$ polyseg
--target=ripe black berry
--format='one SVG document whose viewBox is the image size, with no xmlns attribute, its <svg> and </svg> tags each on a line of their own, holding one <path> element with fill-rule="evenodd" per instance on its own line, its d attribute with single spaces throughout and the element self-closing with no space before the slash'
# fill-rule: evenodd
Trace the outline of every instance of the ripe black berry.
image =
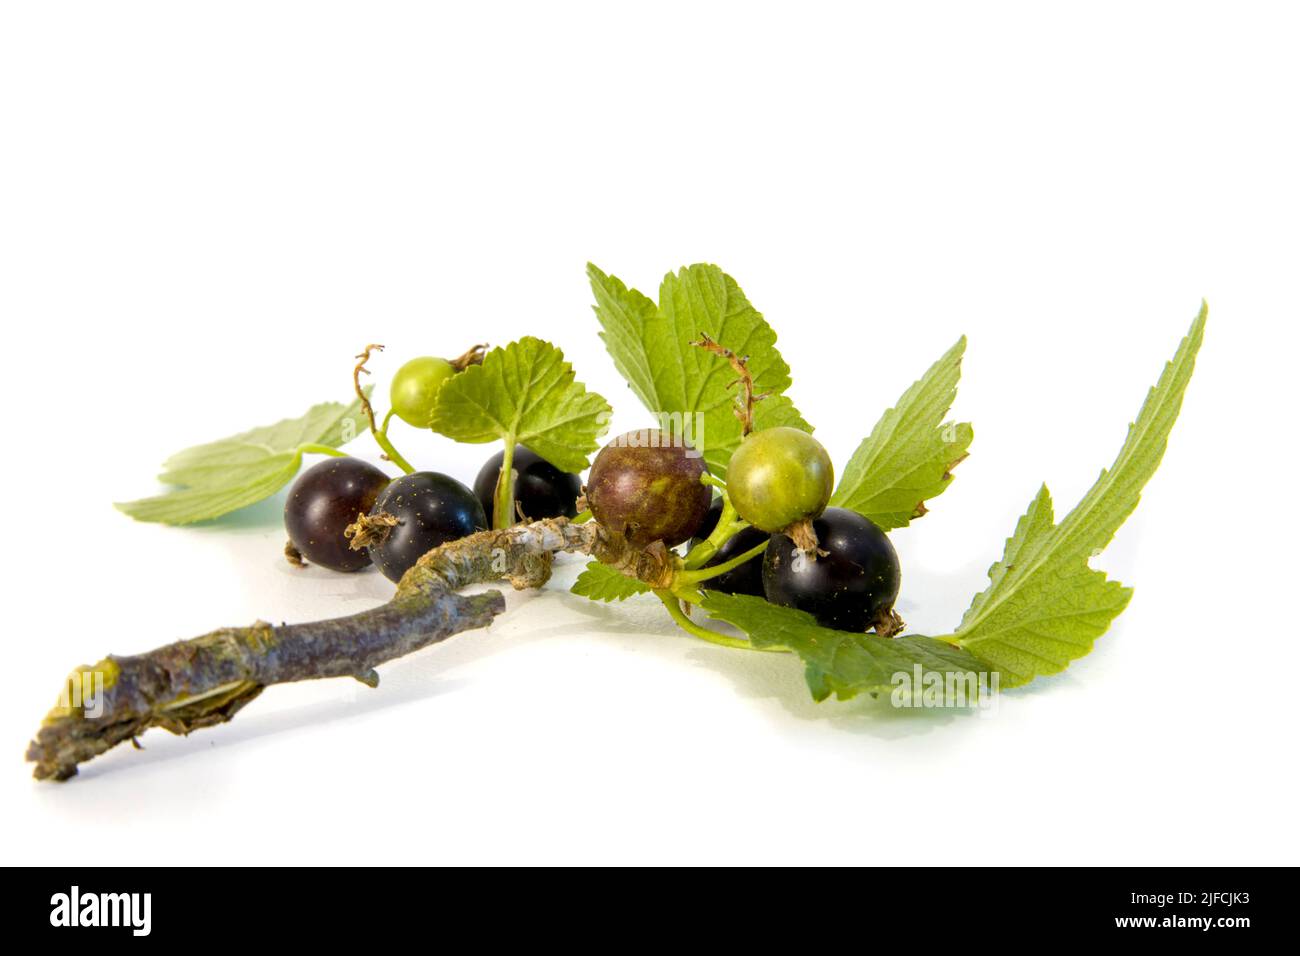
<svg viewBox="0 0 1300 956">
<path fill-rule="evenodd" d="M 581 493 L 581 479 L 578 475 L 562 471 L 524 446 L 515 446 L 513 457 L 515 510 L 509 517 L 509 523 L 518 522 L 520 511 L 529 521 L 563 516 L 571 518 L 577 515 L 576 501 Z M 474 491 L 488 518 L 492 519 L 495 490 L 504 456 L 504 449 L 490 458 L 483 466 L 474 482 Z"/>
<path fill-rule="evenodd" d="M 900 567 L 896 552 L 883 531 L 867 518 L 847 509 L 829 508 L 812 524 L 821 550 L 828 553 L 812 559 L 801 553 L 789 536 L 774 534 L 763 558 L 763 580 L 766 598 L 773 603 L 797 608 L 811 613 L 822 626 L 862 633 L 878 623 L 885 624 L 900 587 Z"/>
<path fill-rule="evenodd" d="M 365 551 L 352 550 L 344 534 L 345 528 L 361 514 L 369 513 L 378 496 L 389 481 L 389 477 L 377 468 L 356 458 L 327 458 L 300 474 L 292 487 L 285 505 L 284 520 L 291 543 L 308 562 L 338 571 L 355 571 L 370 565 L 371 559 Z"/>
<path fill-rule="evenodd" d="M 393 480 L 378 497 L 370 513 L 371 518 L 389 514 L 397 523 L 378 535 L 380 539 L 368 545 L 370 556 L 386 577 L 395 582 L 426 552 L 442 544 L 487 528 L 486 516 L 478 500 L 469 488 L 449 476 L 433 472 L 418 472 Z"/>
</svg>

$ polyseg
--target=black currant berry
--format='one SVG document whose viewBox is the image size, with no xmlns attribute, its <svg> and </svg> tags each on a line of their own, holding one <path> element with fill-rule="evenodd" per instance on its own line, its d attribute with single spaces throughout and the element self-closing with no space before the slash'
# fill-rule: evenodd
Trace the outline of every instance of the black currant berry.
<svg viewBox="0 0 1300 956">
<path fill-rule="evenodd" d="M 378 497 L 370 513 L 371 520 L 387 515 L 397 522 L 387 529 L 376 527 L 377 539 L 368 545 L 369 554 L 385 576 L 395 582 L 426 552 L 440 545 L 487 528 L 487 521 L 481 504 L 469 488 L 449 476 L 433 472 L 418 472 L 393 480 Z"/>
<path fill-rule="evenodd" d="M 515 446 L 513 457 L 515 510 L 509 517 L 509 524 L 517 523 L 521 512 L 529 521 L 563 516 L 571 518 L 577 515 L 576 502 L 581 493 L 581 479 L 578 475 L 562 471 L 540 456 L 523 446 Z M 504 455 L 504 449 L 490 458 L 483 466 L 474 482 L 474 491 L 489 519 L 493 516 L 494 497 Z"/>
<path fill-rule="evenodd" d="M 823 626 L 861 633 L 879 623 L 885 626 L 900 588 L 900 567 L 897 553 L 883 531 L 871 521 L 851 510 L 831 507 L 812 523 L 821 550 L 829 553 L 817 555 L 815 560 L 799 551 L 789 536 L 774 534 L 763 558 L 763 580 L 766 598 L 773 603 L 809 611 Z"/>
<path fill-rule="evenodd" d="M 763 555 L 758 555 L 736 568 L 700 583 L 702 588 L 732 594 L 746 594 L 761 597 L 765 596 L 762 578 Z M 769 540 L 770 535 L 750 526 L 734 535 L 725 542 L 712 559 L 705 563 L 704 568 L 718 566 Z M 702 542 L 714 531 L 721 516 L 722 506 L 720 497 L 714 501 L 696 534 L 694 543 Z"/>
<path fill-rule="evenodd" d="M 625 434 L 606 445 L 596 457 L 589 474 L 586 493 L 589 506 L 595 519 L 611 531 L 624 535 L 633 547 L 642 548 L 659 539 L 669 548 L 686 541 L 697 531 L 709 508 L 712 492 L 700 479 L 706 470 L 703 457 L 666 431 L 643 430 Z"/>
<path fill-rule="evenodd" d="M 285 507 L 284 520 L 291 543 L 307 562 L 338 571 L 354 571 L 365 567 L 372 562 L 367 552 L 351 549 L 343 531 L 362 514 L 368 514 L 380 493 L 389 482 L 389 477 L 377 468 L 356 458 L 327 458 L 303 472 L 291 488 Z"/>
</svg>

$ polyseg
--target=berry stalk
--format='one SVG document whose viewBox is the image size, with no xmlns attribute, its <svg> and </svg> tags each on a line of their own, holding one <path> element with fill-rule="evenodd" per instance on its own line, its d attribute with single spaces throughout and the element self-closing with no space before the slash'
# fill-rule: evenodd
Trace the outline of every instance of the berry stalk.
<svg viewBox="0 0 1300 956">
<path fill-rule="evenodd" d="M 494 494 L 492 513 L 487 516 L 493 528 L 500 530 L 509 527 L 515 520 L 514 497 L 514 461 L 515 441 L 505 440 L 503 457 Z"/>
<path fill-rule="evenodd" d="M 370 371 L 366 366 L 373 351 L 382 351 L 385 346 L 377 344 L 369 344 L 355 357 L 358 361 L 353 370 L 353 379 L 354 389 L 360 401 L 363 412 L 367 418 L 372 436 L 384 453 L 384 457 L 396 465 L 406 474 L 411 474 L 416 470 L 397 450 L 387 435 L 388 424 L 394 414 L 391 410 L 384 420 L 382 429 L 377 425 L 373 408 L 361 385 L 361 374 L 369 375 Z"/>
</svg>

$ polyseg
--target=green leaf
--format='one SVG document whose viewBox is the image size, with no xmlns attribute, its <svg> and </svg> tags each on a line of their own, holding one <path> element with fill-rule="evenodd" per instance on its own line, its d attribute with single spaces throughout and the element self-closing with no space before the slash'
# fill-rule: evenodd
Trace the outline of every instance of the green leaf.
<svg viewBox="0 0 1300 956">
<path fill-rule="evenodd" d="M 1054 522 L 1051 498 L 1044 486 L 1020 519 L 1001 560 L 990 568 L 990 586 L 974 599 L 952 639 L 1001 672 L 1004 687 L 1023 684 L 1040 675 L 1058 673 L 1091 650 L 1095 641 L 1127 604 L 1132 591 L 1088 566 L 1090 558 L 1100 554 L 1138 504 L 1141 491 L 1161 461 L 1200 347 L 1208 309 L 1204 306 L 1146 399 L 1113 465 L 1103 472 L 1081 501 L 1059 524 Z"/>
<path fill-rule="evenodd" d="M 971 690 L 970 681 L 990 681 L 991 669 L 968 652 L 932 637 L 914 636 L 892 639 L 825 628 L 817 624 L 811 615 L 794 609 L 772 605 L 755 596 L 707 592 L 702 606 L 715 618 L 725 620 L 748 634 L 751 642 L 759 648 L 785 648 L 797 654 L 805 663 L 807 681 L 814 698 L 820 701 L 834 694 L 843 701 L 862 693 L 892 693 L 903 675 L 918 689 L 935 680 L 944 687 L 946 701 L 956 700 L 956 689 Z"/>
<path fill-rule="evenodd" d="M 448 380 L 440 390 L 430 426 L 436 431 L 460 442 L 483 443 L 500 439 L 512 444 L 521 443 L 562 470 L 577 473 L 588 467 L 588 456 L 599 448 L 598 437 L 605 432 L 611 409 L 605 399 L 574 380 L 574 372 L 558 348 L 535 337 L 525 337 L 502 348 L 492 349 L 479 366 L 472 366 Z"/>
<path fill-rule="evenodd" d="M 116 504 L 118 509 L 138 520 L 180 525 L 212 519 L 270 497 L 291 480 L 301 466 L 302 446 L 314 444 L 338 448 L 366 428 L 359 398 L 346 405 L 336 402 L 317 404 L 299 418 L 285 420 L 177 453 L 165 462 L 159 481 L 177 489 L 157 496 Z"/>
<path fill-rule="evenodd" d="M 592 600 L 608 602 L 617 600 L 622 601 L 637 594 L 650 592 L 650 587 L 643 582 L 623 574 L 610 566 L 597 561 L 591 561 L 571 586 L 572 593 L 588 597 Z"/>
<path fill-rule="evenodd" d="M 813 431 L 783 394 L 790 384 L 790 370 L 775 347 L 776 334 L 746 298 L 735 281 L 715 265 L 696 264 L 664 276 L 657 303 L 589 263 L 588 274 L 596 301 L 594 310 L 602 327 L 601 337 L 620 372 L 649 411 L 686 430 L 715 476 L 725 477 L 726 466 L 741 437 L 741 426 L 733 411 L 736 398 L 735 376 L 725 361 L 690 344 L 704 333 L 739 355 L 747 356 L 757 393 L 769 395 L 755 407 L 755 429 L 787 425 Z"/>
<path fill-rule="evenodd" d="M 117 508 L 137 520 L 179 525 L 212 519 L 258 502 L 275 494 L 295 476 L 301 464 L 301 453 L 268 454 L 258 462 L 224 468 L 215 467 L 209 483 L 179 489 L 162 495 L 116 504 Z M 218 470 L 223 474 L 220 480 L 215 477 Z"/>
<path fill-rule="evenodd" d="M 964 458 L 974 435 L 970 423 L 943 423 L 954 399 L 966 343 L 964 336 L 901 396 L 897 404 L 885 412 L 869 436 L 859 446 L 845 468 L 830 503 L 863 514 L 885 530 L 903 527 L 926 512 L 925 502 L 941 493 L 952 479 L 951 469 Z"/>
</svg>

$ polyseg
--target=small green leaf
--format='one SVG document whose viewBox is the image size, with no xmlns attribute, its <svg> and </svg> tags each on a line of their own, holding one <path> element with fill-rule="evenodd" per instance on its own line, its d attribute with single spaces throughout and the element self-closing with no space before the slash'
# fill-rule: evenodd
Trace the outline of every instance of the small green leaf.
<svg viewBox="0 0 1300 956">
<path fill-rule="evenodd" d="M 366 427 L 359 399 L 347 405 L 335 402 L 318 404 L 298 419 L 286 419 L 273 425 L 256 428 L 232 437 L 183 450 L 166 461 L 159 481 L 177 488 L 162 495 L 116 504 L 120 510 L 138 520 L 181 525 L 215 518 L 270 497 L 292 479 L 301 465 L 303 445 L 342 446 Z"/>
<path fill-rule="evenodd" d="M 1161 460 L 1195 364 L 1208 311 L 1204 306 L 1146 399 L 1113 465 L 1103 472 L 1084 498 L 1059 524 L 1054 522 L 1051 498 L 1044 486 L 1020 519 L 1000 561 L 991 566 L 989 588 L 975 597 L 952 639 L 1001 672 L 1004 687 L 1023 684 L 1040 675 L 1058 673 L 1091 650 L 1094 643 L 1126 605 L 1133 592 L 1088 566 L 1090 558 L 1101 553 L 1139 502 L 1140 493 Z"/>
<path fill-rule="evenodd" d="M 757 393 L 768 395 L 755 406 L 755 429 L 786 425 L 812 431 L 783 392 L 790 386 L 790 370 L 775 347 L 776 335 L 734 280 L 715 265 L 696 264 L 664 276 L 657 303 L 589 263 L 588 273 L 596 302 L 594 310 L 602 327 L 601 337 L 620 372 L 647 409 L 657 416 L 699 417 L 681 423 L 715 476 L 724 477 L 729 458 L 741 440 L 742 428 L 733 411 L 736 398 L 735 377 L 726 362 L 690 344 L 705 334 L 748 360 Z"/>
<path fill-rule="evenodd" d="M 725 620 L 748 634 L 751 642 L 759 648 L 785 648 L 797 654 L 806 664 L 806 678 L 814 699 L 822 701 L 833 693 L 842 701 L 863 693 L 892 693 L 901 674 L 918 690 L 926 683 L 938 680 L 946 690 L 945 699 L 953 700 L 956 688 L 970 689 L 970 682 L 990 681 L 991 669 L 971 654 L 942 641 L 920 635 L 893 639 L 824 628 L 805 612 L 773 605 L 755 596 L 707 592 L 702 606 L 715 618 Z M 921 682 L 915 680 L 919 666 Z"/>
<path fill-rule="evenodd" d="M 436 431 L 460 442 L 483 443 L 500 439 L 512 444 L 521 443 L 562 470 L 577 473 L 588 467 L 588 456 L 599 448 L 598 437 L 605 432 L 611 409 L 605 399 L 574 380 L 574 372 L 558 348 L 535 337 L 525 337 L 502 348 L 492 349 L 479 366 L 471 366 L 444 383 L 430 425 Z"/>
<path fill-rule="evenodd" d="M 943 492 L 951 480 L 951 469 L 964 458 L 974 435 L 970 423 L 943 423 L 954 399 L 966 343 L 964 336 L 903 394 L 896 405 L 885 412 L 869 436 L 859 446 L 845 468 L 830 503 L 863 514 L 885 530 L 906 526 L 926 512 L 925 502 Z"/>
<path fill-rule="evenodd" d="M 597 561 L 591 561 L 571 586 L 572 593 L 588 597 L 592 600 L 608 602 L 617 600 L 622 601 L 637 594 L 649 592 L 650 588 L 644 582 L 623 574 L 610 566 Z"/>
</svg>

